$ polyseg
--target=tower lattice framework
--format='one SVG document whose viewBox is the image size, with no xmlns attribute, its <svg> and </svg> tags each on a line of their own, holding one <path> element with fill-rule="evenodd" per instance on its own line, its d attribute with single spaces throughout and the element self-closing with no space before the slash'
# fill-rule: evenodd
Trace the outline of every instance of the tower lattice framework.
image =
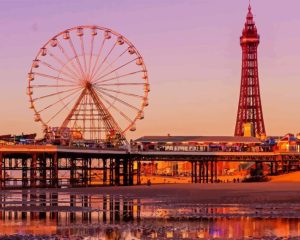
<svg viewBox="0 0 300 240">
<path fill-rule="evenodd" d="M 260 37 L 257 31 L 251 10 L 251 6 L 249 4 L 248 12 L 245 25 L 243 31 L 242 35 L 240 38 L 240 44 L 242 48 L 242 67 L 241 80 L 240 93 L 237 116 L 236 124 L 235 129 L 235 136 L 243 136 L 243 127 L 245 123 L 251 123 L 253 130 L 253 134 L 258 135 L 266 135 L 265 127 L 264 122 L 262 108 L 260 93 L 258 72 L 257 49 L 260 41 Z"/>
</svg>

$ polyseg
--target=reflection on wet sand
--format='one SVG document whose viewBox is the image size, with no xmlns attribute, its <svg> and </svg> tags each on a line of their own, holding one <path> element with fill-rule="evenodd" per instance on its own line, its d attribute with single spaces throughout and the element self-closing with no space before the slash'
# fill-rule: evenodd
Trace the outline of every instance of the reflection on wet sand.
<svg viewBox="0 0 300 240">
<path fill-rule="evenodd" d="M 297 218 L 287 217 L 284 213 L 299 212 L 299 206 L 294 206 L 290 209 L 286 206 L 276 207 L 272 206 L 251 208 L 246 206 L 212 205 L 194 205 L 174 204 L 170 205 L 166 203 L 149 199 L 134 199 L 120 195 L 104 195 L 98 194 L 88 195 L 39 191 L 29 192 L 16 191 L 0 195 L 0 236 L 17 234 L 22 235 L 30 234 L 48 236 L 60 236 L 69 238 L 77 236 L 84 237 L 94 237 L 100 239 L 157 239 L 168 238 L 183 239 L 188 238 L 192 239 L 223 238 L 236 238 L 251 237 L 255 238 L 274 237 L 295 237 L 300 235 L 300 222 Z M 276 218 L 271 218 L 275 214 Z"/>
</svg>

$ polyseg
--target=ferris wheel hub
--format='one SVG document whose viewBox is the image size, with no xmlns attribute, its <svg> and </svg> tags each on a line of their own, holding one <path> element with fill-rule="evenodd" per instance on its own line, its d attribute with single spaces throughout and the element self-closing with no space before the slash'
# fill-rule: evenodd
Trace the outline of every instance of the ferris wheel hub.
<svg viewBox="0 0 300 240">
<path fill-rule="evenodd" d="M 92 83 L 88 80 L 84 80 L 83 83 L 83 87 L 86 89 L 91 89 L 92 87 Z"/>
</svg>

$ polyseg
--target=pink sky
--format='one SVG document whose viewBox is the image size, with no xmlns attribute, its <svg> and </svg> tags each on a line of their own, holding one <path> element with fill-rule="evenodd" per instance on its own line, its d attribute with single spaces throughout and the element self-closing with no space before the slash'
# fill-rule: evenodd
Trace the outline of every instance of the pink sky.
<svg viewBox="0 0 300 240">
<path fill-rule="evenodd" d="M 58 32 L 76 25 L 95 24 L 113 29 L 121 33 L 134 43 L 143 56 L 148 69 L 151 88 L 148 107 L 145 112 L 145 119 L 137 123 L 137 131 L 128 135 L 129 139 L 144 135 L 164 135 L 169 133 L 173 135 L 233 135 L 235 123 L 240 84 L 241 54 L 239 40 L 247 12 L 248 0 L 180 0 L 155 0 L 151 1 L 129 0 L 116 1 L 112 0 L 103 1 L 93 0 L 88 1 L 34 0 L 20 1 L 5 0 L 0 2 L 0 22 L 1 26 L 0 43 L 0 72 L 2 77 L 0 93 L 1 111 L 0 134 L 27 132 L 41 132 L 39 123 L 33 122 L 33 113 L 28 107 L 28 98 L 26 94 L 27 76 L 31 63 L 41 45 Z M 290 132 L 295 133 L 300 132 L 300 113 L 299 109 L 300 69 L 300 33 L 299 0 L 284 1 L 280 0 L 252 0 L 252 8 L 261 40 L 259 47 L 259 71 L 262 100 L 267 135 L 280 135 Z"/>
</svg>

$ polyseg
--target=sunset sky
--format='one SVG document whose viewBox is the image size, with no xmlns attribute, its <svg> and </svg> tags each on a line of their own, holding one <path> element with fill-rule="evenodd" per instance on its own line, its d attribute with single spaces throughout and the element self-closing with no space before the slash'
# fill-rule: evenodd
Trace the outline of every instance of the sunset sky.
<svg viewBox="0 0 300 240">
<path fill-rule="evenodd" d="M 1 0 L 0 5 L 0 23 L 1 27 L 0 42 L 0 68 L 1 78 L 0 99 L 1 109 L 0 134 L 41 132 L 41 124 L 33 122 L 33 112 L 28 107 L 28 97 L 26 93 L 27 77 L 32 61 L 40 47 L 54 35 L 68 28 L 79 25 L 99 25 L 113 29 L 127 37 L 137 48 L 143 56 L 148 69 L 151 88 L 148 107 L 145 112 L 145 119 L 137 123 L 137 132 L 127 134 L 130 139 L 145 135 L 228 135 L 233 135 L 239 94 L 241 67 L 241 49 L 239 42 L 247 11 L 248 0 L 141 0 L 91 0 L 87 1 L 37 0 Z M 300 132 L 300 0 L 252 0 L 252 10 L 261 40 L 258 51 L 259 59 L 259 72 L 263 111 L 267 135 L 282 135 L 288 132 L 295 133 Z"/>
</svg>

